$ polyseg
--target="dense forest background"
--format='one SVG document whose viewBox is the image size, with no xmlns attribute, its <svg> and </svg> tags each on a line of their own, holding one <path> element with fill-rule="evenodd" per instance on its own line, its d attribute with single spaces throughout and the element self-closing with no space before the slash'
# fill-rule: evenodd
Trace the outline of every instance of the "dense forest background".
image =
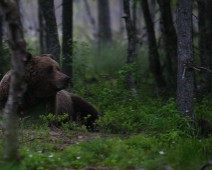
<svg viewBox="0 0 212 170">
<path fill-rule="evenodd" d="M 204 169 L 211 164 L 211 148 L 212 118 L 211 113 L 212 107 L 211 92 L 212 22 L 212 4 L 210 0 L 99 0 L 39 0 L 35 1 L 19 0 L 17 4 L 20 11 L 20 17 L 27 46 L 26 50 L 35 55 L 50 53 L 54 55 L 56 60 L 60 65 L 63 72 L 72 78 L 68 91 L 82 96 L 102 112 L 104 116 L 96 122 L 96 132 L 91 133 L 87 131 L 85 127 L 74 124 L 70 131 L 69 124 L 62 124 L 62 128 L 55 131 L 46 127 L 48 123 L 55 116 L 37 114 L 36 122 L 27 121 L 28 117 L 17 122 L 20 126 L 20 130 L 16 133 L 20 148 L 14 140 L 2 141 L 3 144 L 0 149 L 1 154 L 5 153 L 5 147 L 15 146 L 17 154 L 13 159 L 18 159 L 19 165 L 22 169 L 65 169 L 69 168 L 102 170 L 106 169 L 163 169 L 167 170 L 178 169 Z M 10 31 L 6 25 L 7 20 L 1 14 L 0 21 L 0 35 L 2 40 L 0 44 L 0 72 L 1 78 L 11 67 L 10 61 L 14 59 L 14 51 L 10 46 L 8 32 Z M 5 164 L 5 159 L 0 159 L 4 169 L 17 168 L 17 164 Z M 65 115 L 60 117 L 61 122 L 66 119 Z M 12 132 L 18 130 L 12 127 L 8 129 Z"/>
</svg>

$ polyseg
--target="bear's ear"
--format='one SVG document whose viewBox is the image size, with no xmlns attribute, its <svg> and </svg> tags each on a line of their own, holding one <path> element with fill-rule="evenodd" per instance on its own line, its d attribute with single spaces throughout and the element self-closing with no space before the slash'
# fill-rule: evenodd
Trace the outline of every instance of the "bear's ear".
<svg viewBox="0 0 212 170">
<path fill-rule="evenodd" d="M 41 57 L 49 57 L 53 59 L 54 59 L 54 56 L 51 54 L 42 54 Z"/>
<path fill-rule="evenodd" d="M 32 54 L 28 52 L 26 52 L 24 58 L 23 59 L 24 63 L 28 63 L 31 59 L 32 58 Z"/>
</svg>

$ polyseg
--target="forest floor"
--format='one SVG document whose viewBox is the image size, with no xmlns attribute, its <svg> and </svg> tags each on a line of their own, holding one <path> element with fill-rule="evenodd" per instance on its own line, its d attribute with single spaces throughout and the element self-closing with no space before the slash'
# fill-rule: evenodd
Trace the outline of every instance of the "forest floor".
<svg viewBox="0 0 212 170">
<path fill-rule="evenodd" d="M 48 138 L 43 137 L 36 137 L 34 139 L 32 134 L 31 139 L 29 133 L 33 134 L 33 132 L 31 131 L 26 131 L 26 133 L 25 140 L 29 142 L 36 139 L 40 140 L 40 142 L 47 142 L 46 139 L 50 143 L 55 145 L 55 149 L 58 150 L 62 150 L 68 146 L 77 144 L 80 142 L 91 141 L 96 138 L 98 137 L 108 139 L 106 138 L 111 138 L 118 137 L 118 135 L 112 134 L 103 133 L 99 132 L 88 132 L 70 131 L 66 131 L 59 129 L 53 129 L 55 130 L 51 130 L 48 132 L 49 134 Z M 42 134 L 40 135 L 42 136 Z"/>
<path fill-rule="evenodd" d="M 110 134 L 105 132 L 87 132 L 89 131 L 82 132 L 84 131 L 64 130 L 56 128 L 55 128 L 50 130 L 48 129 L 39 130 L 35 129 L 34 130 L 28 129 L 21 129 L 19 133 L 19 143 L 21 147 L 31 147 L 34 145 L 40 145 L 44 144 L 45 147 L 46 144 L 51 145 L 52 145 L 55 151 L 62 151 L 67 147 L 72 145 L 76 145 L 82 142 L 89 142 L 95 139 L 95 138 L 108 139 L 117 138 L 126 139 L 130 137 L 130 136 L 114 134 Z M 78 169 L 80 168 L 75 169 L 71 168 L 66 168 L 63 170 L 109 170 L 112 168 L 106 167 L 85 167 Z M 166 166 L 162 167 L 163 170 L 173 170 L 171 167 L 166 165 Z M 128 170 L 145 170 L 147 169 L 139 168 L 132 168 Z M 3 135 L 2 136 L 3 133 L 1 129 L 0 132 L 0 139 L 2 139 Z M 42 153 L 43 152 L 45 148 L 44 147 Z"/>
</svg>

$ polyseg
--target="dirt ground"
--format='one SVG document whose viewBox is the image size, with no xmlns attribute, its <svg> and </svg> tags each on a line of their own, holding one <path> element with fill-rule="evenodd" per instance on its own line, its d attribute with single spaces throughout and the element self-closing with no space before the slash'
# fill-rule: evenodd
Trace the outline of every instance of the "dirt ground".
<svg viewBox="0 0 212 170">
<path fill-rule="evenodd" d="M 55 150 L 62 150 L 66 147 L 72 145 L 85 141 L 90 141 L 93 139 L 98 137 L 103 138 L 113 138 L 118 137 L 118 135 L 105 133 L 103 132 L 95 132 L 79 131 L 67 130 L 63 130 L 56 128 L 54 129 L 48 130 L 20 130 L 19 140 L 23 145 L 27 145 L 34 141 L 35 140 L 37 140 L 44 143 L 47 142 L 55 145 Z M 2 131 L 0 134 L 0 137 L 2 137 Z"/>
</svg>

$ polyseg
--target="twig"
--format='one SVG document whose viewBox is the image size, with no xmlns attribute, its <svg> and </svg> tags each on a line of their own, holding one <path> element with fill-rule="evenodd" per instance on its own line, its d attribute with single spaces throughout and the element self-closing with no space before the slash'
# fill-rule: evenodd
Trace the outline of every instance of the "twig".
<svg viewBox="0 0 212 170">
<path fill-rule="evenodd" d="M 199 170 L 204 170 L 206 167 L 211 166 L 212 166 L 212 161 L 210 161 L 208 162 L 203 165 L 202 166 Z"/>
<path fill-rule="evenodd" d="M 198 68 L 209 71 L 211 74 L 212 72 L 212 71 L 207 68 L 201 67 Z"/>
<path fill-rule="evenodd" d="M 36 137 L 38 138 L 33 138 L 28 140 L 23 143 L 25 143 L 33 141 L 37 139 L 44 139 L 40 137 Z"/>
<path fill-rule="evenodd" d="M 184 67 L 182 78 L 183 81 L 185 75 L 186 69 L 186 67 Z"/>
<path fill-rule="evenodd" d="M 183 80 L 185 75 L 186 69 L 193 68 L 195 70 L 199 71 L 203 70 L 207 70 L 208 72 L 212 73 L 212 71 L 210 69 L 203 67 L 199 67 L 195 65 L 194 64 L 190 65 L 188 63 L 184 64 L 184 70 L 182 76 L 182 78 Z"/>
</svg>

